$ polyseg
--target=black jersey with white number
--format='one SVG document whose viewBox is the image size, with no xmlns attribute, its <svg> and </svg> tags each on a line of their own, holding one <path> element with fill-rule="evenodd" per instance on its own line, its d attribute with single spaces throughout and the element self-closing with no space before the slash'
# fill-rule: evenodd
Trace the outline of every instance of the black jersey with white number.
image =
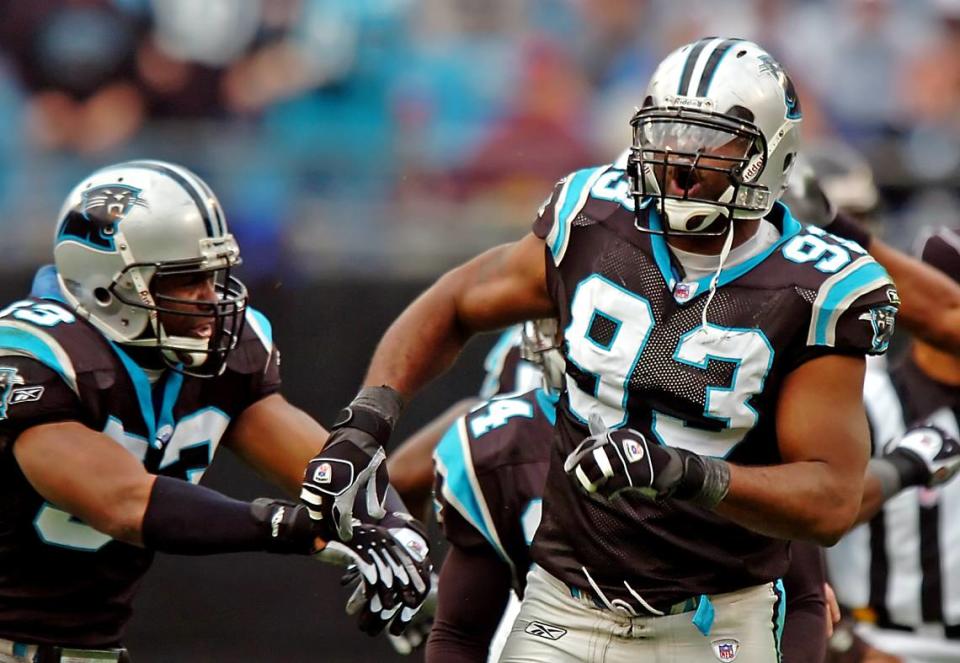
<svg viewBox="0 0 960 663">
<path fill-rule="evenodd" d="M 0 637 L 16 641 L 93 647 L 117 644 L 131 613 L 131 600 L 152 559 L 152 552 L 111 539 L 43 499 L 30 485 L 17 464 L 13 451 L 18 435 L 30 427 L 52 422 L 75 421 L 104 434 L 139 459 L 150 473 L 174 477 L 196 483 L 204 473 L 227 426 L 250 404 L 279 389 L 279 357 L 272 343 L 270 324 L 263 315 L 249 308 L 244 332 L 222 375 L 209 379 L 192 378 L 168 370 L 153 386 L 145 372 L 121 349 L 64 305 L 53 300 L 30 299 L 13 304 L 0 312 Z"/>
<path fill-rule="evenodd" d="M 554 431 L 556 398 L 539 389 L 527 393 L 493 398 L 457 420 L 439 442 L 434 454 L 437 477 L 435 493 L 438 504 L 438 515 L 445 537 L 454 545 L 466 549 L 491 547 L 511 569 L 515 589 L 521 594 L 531 560 L 529 547 L 540 521 L 543 488 L 548 468 Z"/>
<path fill-rule="evenodd" d="M 634 427 L 650 440 L 751 466 L 779 462 L 773 414 L 785 376 L 802 363 L 827 353 L 876 354 L 886 351 L 899 301 L 887 273 L 856 244 L 799 224 L 779 202 L 767 219 L 777 227 L 781 239 L 760 254 L 722 271 L 708 306 L 711 277 L 686 281 L 663 236 L 637 231 L 626 175 L 616 165 L 579 171 L 561 181 L 540 212 L 533 231 L 546 242 L 547 285 L 559 311 L 567 365 L 567 388 L 558 406 L 558 435 L 544 497 L 544 517 L 532 550 L 535 561 L 570 585 L 589 591 L 594 584 L 611 600 L 617 598 L 637 606 L 636 593 L 656 609 L 693 596 L 731 591 L 782 577 L 788 563 L 787 543 L 749 531 L 713 513 L 681 501 L 652 502 L 632 494 L 610 501 L 586 497 L 563 471 L 564 458 L 587 434 L 586 422 L 596 414 L 608 427 Z M 651 228 L 661 227 L 655 205 L 641 206 Z"/>
</svg>

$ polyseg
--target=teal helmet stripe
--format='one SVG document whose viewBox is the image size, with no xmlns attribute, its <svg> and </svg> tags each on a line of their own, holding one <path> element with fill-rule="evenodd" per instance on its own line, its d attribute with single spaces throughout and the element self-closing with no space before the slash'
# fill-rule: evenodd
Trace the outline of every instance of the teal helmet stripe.
<svg viewBox="0 0 960 663">
<path fill-rule="evenodd" d="M 699 84 L 695 96 L 700 97 L 706 96 L 711 82 L 722 59 L 731 49 L 733 45 L 743 40 L 738 38 L 727 39 L 718 44 L 711 53 L 701 73 Z"/>
<path fill-rule="evenodd" d="M 694 69 L 701 53 L 708 43 L 715 39 L 715 37 L 706 37 L 695 43 L 692 47 L 682 70 L 680 81 L 677 91 L 677 95 L 684 95 L 690 85 Z"/>
</svg>

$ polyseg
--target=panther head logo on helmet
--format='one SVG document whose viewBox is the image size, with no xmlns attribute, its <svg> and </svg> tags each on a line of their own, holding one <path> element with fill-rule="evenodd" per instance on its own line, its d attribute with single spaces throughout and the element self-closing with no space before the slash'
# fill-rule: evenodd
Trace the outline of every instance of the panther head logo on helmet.
<svg viewBox="0 0 960 663">
<path fill-rule="evenodd" d="M 82 192 L 80 209 L 71 211 L 65 219 L 60 229 L 58 239 L 66 237 L 75 238 L 106 250 L 114 250 L 113 236 L 117 223 L 124 219 L 135 206 L 149 208 L 148 203 L 140 197 L 141 189 L 131 186 L 117 183 L 92 187 Z"/>
</svg>

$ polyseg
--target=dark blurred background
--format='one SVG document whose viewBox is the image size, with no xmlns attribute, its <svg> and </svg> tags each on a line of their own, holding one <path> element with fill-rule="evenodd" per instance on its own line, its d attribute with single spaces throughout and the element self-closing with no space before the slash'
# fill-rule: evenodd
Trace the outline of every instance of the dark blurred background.
<svg viewBox="0 0 960 663">
<path fill-rule="evenodd" d="M 797 83 L 805 112 L 804 137 L 809 156 L 872 170 L 879 196 L 868 205 L 875 227 L 892 243 L 905 249 L 924 226 L 956 225 L 960 216 L 960 0 L 0 0 L 0 282 L 7 300 L 23 295 L 36 264 L 49 260 L 53 228 L 63 197 L 84 174 L 111 161 L 147 157 L 181 162 L 210 181 L 244 250 L 243 274 L 258 306 L 271 316 L 281 348 L 287 396 L 326 422 L 353 395 L 378 336 L 405 304 L 444 269 L 489 246 L 521 236 L 555 180 L 575 168 L 611 161 L 630 141 L 628 121 L 656 62 L 673 47 L 700 36 L 716 34 L 756 39 L 783 62 Z M 206 559 L 160 558 L 144 587 L 128 639 L 137 661 L 383 661 L 392 658 L 386 643 L 361 635 L 342 614 L 338 573 L 306 560 L 241 555 Z M 396 440 L 480 384 L 480 359 L 492 339 L 473 342 L 460 366 L 411 406 Z M 208 484 L 249 498 L 270 490 L 225 453 L 206 476 Z M 854 192 L 841 182 L 835 196 Z"/>
</svg>

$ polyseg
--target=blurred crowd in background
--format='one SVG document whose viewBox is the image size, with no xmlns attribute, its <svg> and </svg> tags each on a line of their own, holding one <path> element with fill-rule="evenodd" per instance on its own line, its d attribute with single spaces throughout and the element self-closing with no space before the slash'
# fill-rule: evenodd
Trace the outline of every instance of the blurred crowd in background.
<svg viewBox="0 0 960 663">
<path fill-rule="evenodd" d="M 706 34 L 752 38 L 779 57 L 797 84 L 805 114 L 804 139 L 810 150 L 861 154 L 873 168 L 881 195 L 877 216 L 892 243 L 905 245 L 923 225 L 960 224 L 960 0 L 0 0 L 0 224 L 3 270 L 20 269 L 48 257 L 53 227 L 62 197 L 89 169 L 124 158 L 159 158 L 183 163 L 207 179 L 218 193 L 244 250 L 246 276 L 289 280 L 330 274 L 428 276 L 485 247 L 522 234 L 555 181 L 573 169 L 610 161 L 631 142 L 628 122 L 657 61 L 674 47 Z"/>
</svg>

